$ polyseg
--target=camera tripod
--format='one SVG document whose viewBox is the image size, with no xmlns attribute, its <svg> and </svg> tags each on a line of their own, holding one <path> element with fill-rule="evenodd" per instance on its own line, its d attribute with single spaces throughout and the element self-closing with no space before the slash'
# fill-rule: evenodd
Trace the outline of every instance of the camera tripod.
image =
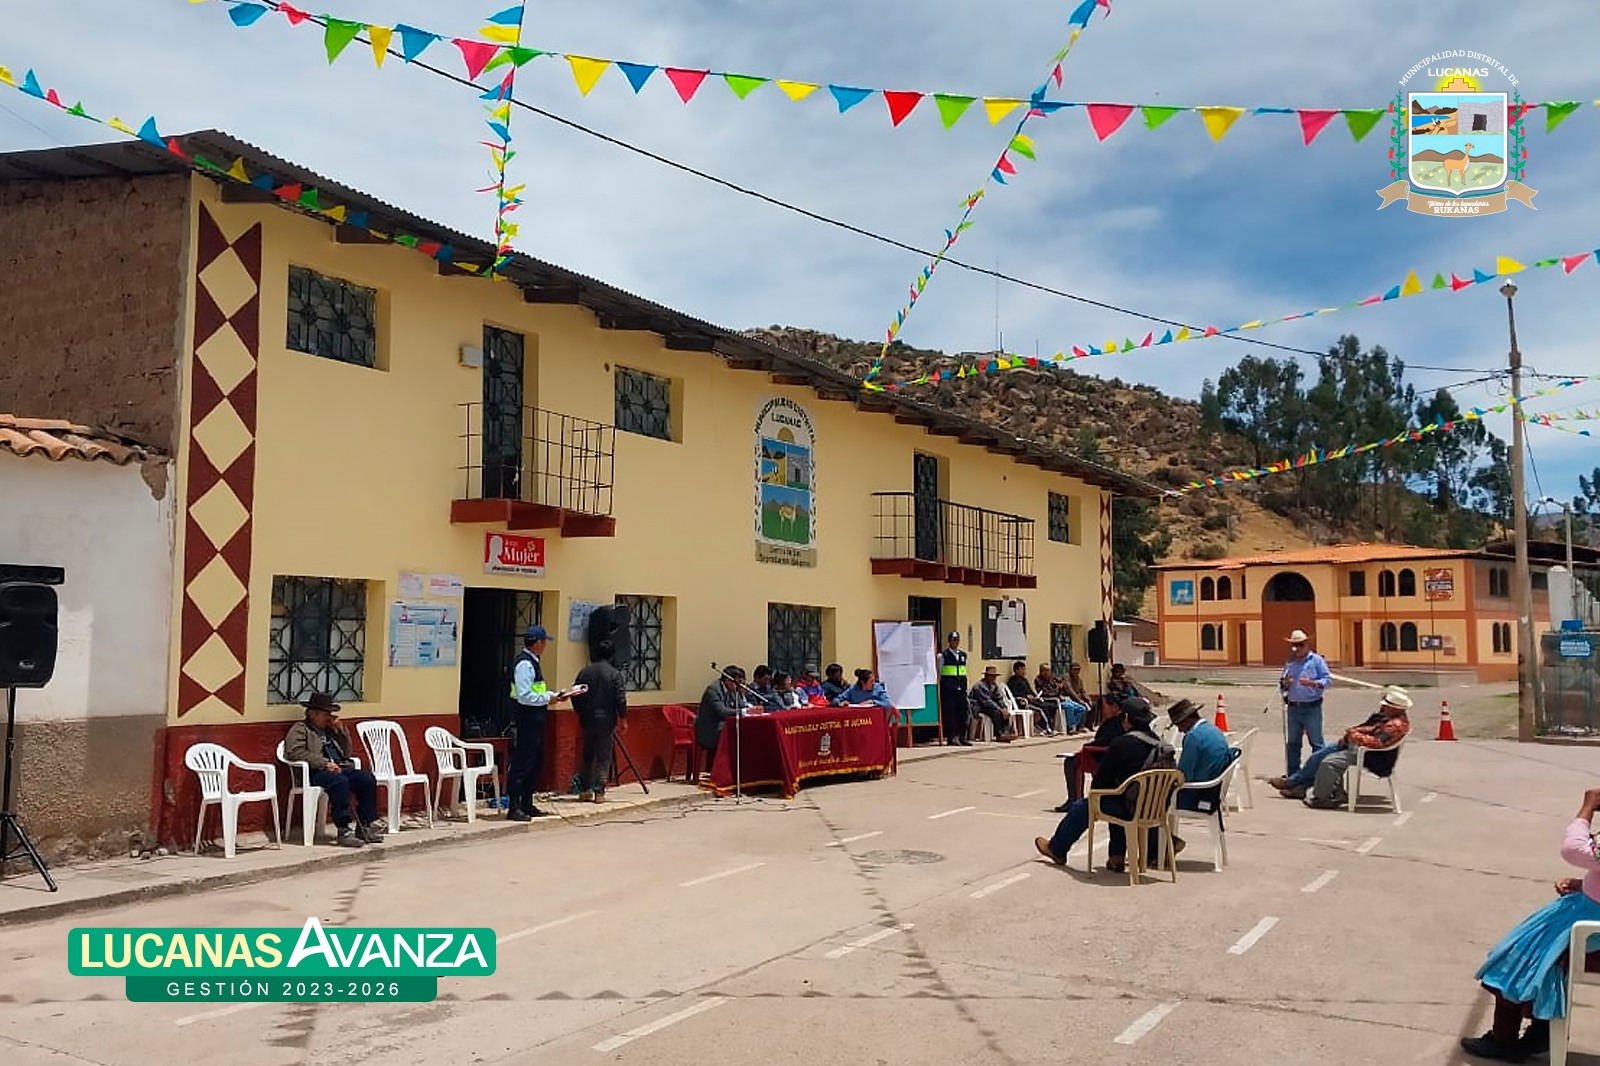
<svg viewBox="0 0 1600 1066">
<path fill-rule="evenodd" d="M 19 817 L 11 808 L 15 742 L 16 688 L 6 688 L 6 709 L 7 717 L 4 750 L 3 796 L 0 800 L 0 877 L 4 877 L 5 865 L 14 858 L 26 857 L 44 880 L 51 892 L 59 890 L 44 861 L 21 824 Z M 14 851 L 9 840 L 12 833 L 17 837 L 18 845 Z"/>
</svg>

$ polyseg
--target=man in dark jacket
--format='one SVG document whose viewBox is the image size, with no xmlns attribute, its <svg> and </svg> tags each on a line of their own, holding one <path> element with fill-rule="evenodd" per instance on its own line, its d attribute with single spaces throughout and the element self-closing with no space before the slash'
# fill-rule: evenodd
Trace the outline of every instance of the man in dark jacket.
<svg viewBox="0 0 1600 1066">
<path fill-rule="evenodd" d="M 1118 713 L 1106 717 L 1098 727 L 1093 738 L 1077 752 L 1068 754 L 1063 758 L 1063 770 L 1067 786 L 1067 800 L 1054 809 L 1058 813 L 1066 813 L 1081 794 L 1081 783 L 1084 775 L 1093 775 L 1109 745 L 1126 731 L 1127 713 L 1129 706 L 1154 716 L 1149 702 L 1142 697 L 1131 697 L 1118 707 Z"/>
<path fill-rule="evenodd" d="M 284 739 L 284 760 L 308 764 L 310 785 L 325 790 L 329 811 L 337 829 L 336 843 L 347 848 L 382 842 L 383 834 L 376 828 L 376 781 L 372 773 L 357 767 L 352 757 L 349 735 L 336 721 L 341 706 L 328 693 L 314 692 L 305 702 L 305 718 L 290 727 Z M 351 795 L 357 800 L 359 826 L 351 828 Z M 315 808 L 303 812 L 304 818 L 316 818 Z"/>
<path fill-rule="evenodd" d="M 699 704 L 695 720 L 695 733 L 697 742 L 704 751 L 703 767 L 709 772 L 713 766 L 724 722 L 735 717 L 749 705 L 742 692 L 745 673 L 739 666 L 729 666 L 723 670 L 721 676 L 706 689 Z"/>
<path fill-rule="evenodd" d="M 582 752 L 580 768 L 580 801 L 602 802 L 611 772 L 615 736 L 627 732 L 626 676 L 613 664 L 614 646 L 610 640 L 601 640 L 596 648 L 597 658 L 578 673 L 574 687 L 586 686 L 586 690 L 573 696 L 573 705 L 578 716 L 582 738 Z"/>
<path fill-rule="evenodd" d="M 952 629 L 947 636 L 947 646 L 940 654 L 940 703 L 942 711 L 944 742 L 948 745 L 970 745 L 967 669 L 967 654 L 960 646 L 960 633 Z"/>
<path fill-rule="evenodd" d="M 1148 701 L 1141 699 L 1126 701 L 1122 716 L 1127 730 L 1110 742 L 1091 782 L 1092 790 L 1115 790 L 1121 788 L 1128 779 L 1142 770 L 1159 741 L 1152 728 L 1154 717 Z M 1072 801 L 1052 838 L 1037 837 L 1035 843 L 1039 852 L 1059 865 L 1065 863 L 1069 851 L 1089 826 L 1089 802 L 1086 797 Z M 1110 825 L 1107 870 L 1119 871 L 1125 867 L 1126 837 L 1120 826 Z M 1124 817 L 1131 815 L 1122 796 L 1103 800 L 1101 807 L 1106 813 Z M 1156 851 L 1155 831 L 1153 831 L 1149 855 Z"/>
</svg>

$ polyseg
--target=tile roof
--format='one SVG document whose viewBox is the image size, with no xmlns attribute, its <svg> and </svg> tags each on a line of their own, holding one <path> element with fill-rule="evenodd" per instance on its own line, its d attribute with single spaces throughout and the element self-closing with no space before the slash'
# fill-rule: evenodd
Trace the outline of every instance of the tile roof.
<svg viewBox="0 0 1600 1066">
<path fill-rule="evenodd" d="M 1303 565 L 1321 563 L 1343 565 L 1383 561 L 1402 561 L 1444 558 L 1477 557 L 1488 554 L 1481 550 L 1421 547 L 1391 544 L 1353 543 L 1287 551 L 1270 552 L 1206 561 L 1195 560 L 1163 564 L 1159 569 L 1229 570 L 1262 565 Z"/>
<path fill-rule="evenodd" d="M 73 458 L 86 461 L 105 460 L 116 465 L 125 465 L 154 457 L 154 453 L 139 445 L 110 433 L 58 419 L 26 418 L 0 413 L 0 451 L 8 451 L 19 456 L 38 454 L 55 461 Z"/>
</svg>

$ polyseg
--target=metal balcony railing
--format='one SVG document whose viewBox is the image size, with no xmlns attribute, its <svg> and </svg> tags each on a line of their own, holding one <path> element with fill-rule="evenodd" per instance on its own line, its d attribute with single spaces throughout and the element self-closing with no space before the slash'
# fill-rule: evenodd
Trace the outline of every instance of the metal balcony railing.
<svg viewBox="0 0 1600 1066">
<path fill-rule="evenodd" d="M 610 425 L 536 407 L 516 407 L 491 410 L 486 419 L 484 403 L 463 403 L 465 460 L 461 468 L 463 499 L 509 500 L 549 507 L 584 515 L 609 516 L 613 508 L 615 429 Z"/>
<path fill-rule="evenodd" d="M 873 493 L 876 510 L 876 528 L 873 558 L 883 560 L 909 560 L 992 574 L 1033 577 L 1034 519 L 904 492 Z"/>
</svg>

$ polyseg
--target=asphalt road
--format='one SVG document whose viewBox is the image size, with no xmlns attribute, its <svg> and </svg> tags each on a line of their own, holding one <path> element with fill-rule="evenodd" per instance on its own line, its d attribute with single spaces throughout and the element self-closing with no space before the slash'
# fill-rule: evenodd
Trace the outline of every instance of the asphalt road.
<svg viewBox="0 0 1600 1066">
<path fill-rule="evenodd" d="M 1471 978 L 1486 948 L 1551 893 L 1560 834 L 1597 766 L 1591 749 L 1422 740 L 1408 746 L 1399 766 L 1405 815 L 1371 806 L 1357 813 L 1311 811 L 1255 783 L 1255 807 L 1229 818 L 1230 867 L 1214 873 L 1204 831 L 1194 831 L 1176 883 L 1084 871 L 1082 844 L 1065 870 L 1038 860 L 1030 841 L 1053 826 L 1062 788 L 1055 746 L 987 745 L 971 753 L 905 764 L 891 780 L 809 788 L 794 803 L 713 801 L 597 825 L 494 840 L 0 931 L 0 1059 L 10 1066 L 478 1063 L 521 1064 L 760 1062 L 884 1066 L 905 1064 L 1182 1063 L 1192 1064 L 1457 1063 L 1456 1038 L 1485 1028 L 1486 1000 Z M 496 977 L 443 979 L 436 1003 L 317 1005 L 127 1004 L 117 981 L 69 976 L 63 952 L 73 926 L 299 926 L 307 915 L 366 926 L 492 925 L 501 939 Z M 1600 1051 L 1600 997 L 1580 996 L 1574 1048 Z M 1274 734 L 1252 756 L 1257 778 L 1280 772 L 1281 748 Z"/>
</svg>

